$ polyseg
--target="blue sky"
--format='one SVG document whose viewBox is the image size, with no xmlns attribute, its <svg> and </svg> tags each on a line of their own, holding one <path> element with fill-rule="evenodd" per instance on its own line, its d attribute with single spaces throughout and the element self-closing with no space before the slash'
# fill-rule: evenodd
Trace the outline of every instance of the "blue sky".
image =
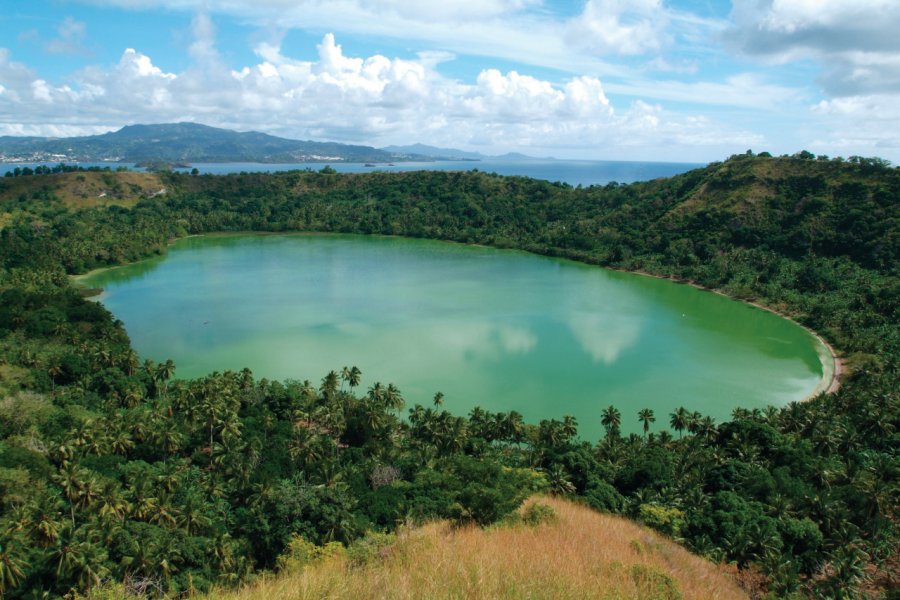
<svg viewBox="0 0 900 600">
<path fill-rule="evenodd" d="M 304 139 L 331 140 L 380 146 L 418 142 L 497 154 L 512 151 L 569 158 L 692 161 L 716 160 L 749 148 L 781 154 L 808 149 L 818 154 L 879 156 L 900 162 L 900 3 L 895 0 L 735 0 L 731 1 L 591 0 L 568 2 L 543 0 L 113 0 L 33 0 L 15 3 L 0 16 L 0 135 L 74 135 L 104 132 L 134 123 L 189 121 Z"/>
</svg>

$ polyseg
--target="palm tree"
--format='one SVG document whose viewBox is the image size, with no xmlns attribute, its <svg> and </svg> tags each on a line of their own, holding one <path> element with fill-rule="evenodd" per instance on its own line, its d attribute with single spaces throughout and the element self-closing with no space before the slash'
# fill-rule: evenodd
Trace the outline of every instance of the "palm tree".
<svg viewBox="0 0 900 600">
<path fill-rule="evenodd" d="M 650 424 L 656 421 L 653 409 L 644 408 L 639 411 L 638 414 L 639 419 L 642 423 L 645 439 L 649 431 Z"/>
<path fill-rule="evenodd" d="M 367 393 L 367 398 L 373 403 L 378 405 L 382 404 L 384 400 L 385 390 L 384 386 L 379 382 L 375 382 L 369 389 Z"/>
<path fill-rule="evenodd" d="M 439 392 L 436 392 L 433 399 L 434 405 L 436 407 L 442 406 L 443 404 L 444 395 L 441 391 L 437 391 Z"/>
<path fill-rule="evenodd" d="M 125 407 L 129 408 L 133 408 L 139 405 L 143 399 L 143 394 L 139 389 L 135 387 L 130 387 L 125 393 L 122 399 Z"/>
<path fill-rule="evenodd" d="M 348 377 L 348 382 L 351 392 L 356 387 L 360 385 L 361 381 L 362 371 L 355 366 L 352 366 L 349 372 Z"/>
<path fill-rule="evenodd" d="M 329 399 L 338 391 L 339 385 L 339 375 L 332 369 L 323 379 L 320 388 L 320 392 L 324 397 Z"/>
<path fill-rule="evenodd" d="M 409 410 L 409 419 L 411 423 L 415 425 L 421 421 L 423 417 L 425 409 L 420 404 L 416 404 L 414 407 Z"/>
<path fill-rule="evenodd" d="M 469 416 L 470 425 L 473 427 L 473 432 L 477 432 L 478 437 L 487 438 L 492 437 L 485 430 L 485 423 L 490 421 L 490 414 L 483 410 L 480 406 L 476 406 L 470 411 Z"/>
<path fill-rule="evenodd" d="M 49 508 L 45 507 L 39 510 L 39 513 L 34 521 L 33 526 L 41 547 L 46 548 L 55 542 L 58 537 L 60 530 L 60 520 L 63 516 L 53 507 Z M 61 502 L 56 501 L 57 505 Z"/>
<path fill-rule="evenodd" d="M 290 458 L 299 463 L 300 468 L 304 468 L 319 458 L 315 436 L 309 428 L 303 427 L 295 427 L 293 431 L 293 435 L 288 444 L 288 450 Z"/>
<path fill-rule="evenodd" d="M 70 513 L 73 529 L 75 526 L 75 507 L 85 480 L 87 472 L 70 464 L 66 464 L 55 478 L 57 483 L 62 489 L 64 494 L 69 501 Z"/>
<path fill-rule="evenodd" d="M 183 439 L 175 424 L 167 421 L 159 424 L 151 434 L 152 441 L 163 451 L 164 457 L 164 463 L 167 462 L 169 456 L 178 452 L 181 446 Z"/>
<path fill-rule="evenodd" d="M 670 426 L 679 433 L 679 440 L 682 436 L 683 430 L 687 427 L 690 414 L 683 406 L 680 407 L 674 412 L 670 414 Z"/>
<path fill-rule="evenodd" d="M 717 428 L 715 422 L 711 416 L 705 416 L 697 423 L 697 433 L 701 435 L 709 442 L 714 441 L 717 435 Z"/>
<path fill-rule="evenodd" d="M 107 552 L 93 541 L 84 539 L 80 530 L 69 529 L 59 538 L 51 556 L 56 562 L 56 580 L 73 582 L 82 589 L 89 590 L 93 587 L 100 584 L 102 579 L 108 574 L 108 570 L 104 564 L 108 557 Z"/>
<path fill-rule="evenodd" d="M 173 376 L 175 369 L 175 364 L 170 358 L 164 362 L 158 365 L 153 373 L 153 378 L 158 388 L 160 382 L 162 385 L 163 396 L 165 397 L 167 390 L 167 382 Z"/>
<path fill-rule="evenodd" d="M 554 419 L 548 420 L 540 420 L 539 427 L 539 438 L 544 442 L 547 447 L 554 448 L 560 445 L 563 440 L 562 431 L 560 422 Z"/>
<path fill-rule="evenodd" d="M 182 505 L 181 513 L 177 520 L 178 526 L 184 528 L 188 535 L 195 535 L 210 524 L 210 519 L 204 514 L 203 509 L 204 504 L 201 498 L 194 494 L 190 494 L 185 500 Z"/>
<path fill-rule="evenodd" d="M 601 423 L 606 430 L 607 436 L 618 434 L 621 424 L 621 413 L 615 406 L 611 405 L 602 411 Z"/>
<path fill-rule="evenodd" d="M 117 483 L 112 481 L 107 481 L 103 486 L 99 501 L 100 505 L 99 512 L 101 516 L 108 517 L 122 521 L 131 508 L 130 503 L 122 496 L 121 491 Z"/>
<path fill-rule="evenodd" d="M 525 426 L 523 416 L 516 411 L 510 411 L 504 419 L 504 433 L 509 441 L 514 442 L 518 446 L 521 442 L 525 433 Z"/>
<path fill-rule="evenodd" d="M 25 577 L 25 572 L 28 566 L 21 554 L 19 546 L 8 542 L 4 545 L 0 545 L 0 598 L 4 597 L 7 592 L 18 587 Z"/>
<path fill-rule="evenodd" d="M 696 411 L 688 413 L 687 426 L 688 431 L 692 434 L 696 434 L 702 417 L 701 413 Z"/>
<path fill-rule="evenodd" d="M 389 383 L 385 391 L 385 406 L 390 410 L 400 410 L 404 407 L 405 402 L 399 389 L 391 383 Z"/>
<path fill-rule="evenodd" d="M 343 391 L 344 382 L 349 381 L 350 377 L 350 367 L 344 366 L 341 371 L 340 376 L 341 382 L 340 391 Z"/>
<path fill-rule="evenodd" d="M 139 367 L 138 356 L 132 349 L 128 349 L 122 358 L 123 368 L 128 376 L 133 376 Z"/>
<path fill-rule="evenodd" d="M 130 450 L 134 448 L 134 442 L 131 437 L 129 430 L 123 426 L 115 432 L 110 442 L 110 447 L 113 453 L 116 454 L 126 455 Z"/>
<path fill-rule="evenodd" d="M 58 364 L 54 363 L 49 366 L 47 370 L 48 375 L 51 381 L 51 392 L 55 391 L 56 378 L 63 374 L 63 368 Z"/>
<path fill-rule="evenodd" d="M 574 437 L 577 433 L 577 421 L 574 416 L 569 415 L 565 415 L 562 423 L 561 432 L 567 441 Z"/>
<path fill-rule="evenodd" d="M 555 464 L 546 470 L 545 474 L 551 493 L 556 495 L 575 494 L 576 488 L 569 479 L 568 475 L 563 467 L 559 464 Z"/>
</svg>

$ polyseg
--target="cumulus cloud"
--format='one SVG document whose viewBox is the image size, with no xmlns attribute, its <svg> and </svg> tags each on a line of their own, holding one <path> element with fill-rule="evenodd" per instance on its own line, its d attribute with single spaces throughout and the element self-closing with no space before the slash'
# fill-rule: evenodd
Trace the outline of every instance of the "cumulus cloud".
<svg viewBox="0 0 900 600">
<path fill-rule="evenodd" d="M 6 88 L 0 107 L 7 123 L 25 120 L 54 123 L 90 116 L 89 123 L 102 119 L 130 122 L 145 120 L 149 114 L 156 121 L 191 119 L 245 128 L 277 129 L 298 136 L 376 141 L 385 136 L 394 141 L 406 141 L 430 130 L 460 125 L 471 134 L 506 122 L 525 121 L 529 132 L 548 131 L 554 122 L 564 123 L 583 118 L 608 119 L 612 112 L 598 79 L 576 78 L 561 86 L 514 72 L 484 71 L 473 86 L 443 78 L 434 70 L 433 61 L 392 59 L 379 55 L 364 58 L 348 56 L 330 33 L 323 37 L 316 61 L 300 61 L 284 56 L 278 47 L 262 44 L 257 49 L 260 63 L 231 71 L 218 62 L 209 21 L 202 16 L 195 20 L 196 42 L 191 46 L 192 66 L 182 73 L 166 73 L 146 55 L 134 49 L 125 49 L 118 63 L 108 70 L 93 66 L 73 76 L 73 86 L 52 84 L 9 59 L 8 51 L 0 52 L 0 78 Z"/>
<path fill-rule="evenodd" d="M 735 0 L 732 12 L 733 27 L 725 33 L 726 45 L 746 56 L 775 64 L 784 64 L 797 61 L 813 61 L 820 65 L 821 71 L 817 79 L 827 99 L 811 102 L 811 115 L 820 119 L 822 125 L 814 138 L 808 142 L 810 149 L 827 153 L 862 154 L 900 148 L 896 126 L 900 118 L 900 58 L 900 4 L 894 0 L 872 0 L 866 3 L 847 0 Z"/>
<path fill-rule="evenodd" d="M 593 54 L 639 54 L 660 49 L 669 20 L 669 14 L 664 8 L 660 0 L 589 0 L 586 4 L 583 13 L 569 23 L 568 32 L 570 43 L 576 47 L 580 47 Z"/>
<path fill-rule="evenodd" d="M 734 27 L 727 32 L 725 38 L 732 47 L 746 54 L 779 63 L 803 59 L 818 60 L 824 68 L 820 81 L 827 93 L 834 96 L 848 96 L 870 93 L 900 93 L 900 15 L 900 4 L 894 0 L 873 0 L 866 2 L 851 0 L 735 0 L 732 13 Z"/>
<path fill-rule="evenodd" d="M 483 69 L 470 84 L 441 75 L 437 65 L 453 56 L 445 52 L 426 52 L 413 59 L 391 58 L 381 55 L 362 57 L 348 55 L 330 32 L 323 37 L 315 60 L 299 60 L 285 55 L 278 43 L 260 43 L 254 48 L 258 61 L 234 70 L 224 64 L 215 46 L 215 29 L 207 13 L 199 12 L 193 21 L 194 42 L 189 47 L 190 66 L 180 72 L 166 72 L 138 49 L 125 49 L 117 63 L 107 67 L 91 66 L 67 78 L 65 85 L 54 84 L 10 59 L 8 51 L 0 50 L 0 133 L 19 134 L 25 129 L 55 131 L 80 125 L 86 133 L 136 122 L 196 121 L 235 129 L 254 129 L 300 139 L 320 139 L 380 145 L 418 141 L 492 152 L 539 149 L 550 153 L 609 154 L 621 148 L 686 143 L 746 143 L 747 133 L 722 128 L 702 117 L 669 113 L 660 106 L 637 100 L 616 111 L 599 76 L 583 75 L 554 82 L 514 70 Z"/>
<path fill-rule="evenodd" d="M 822 130 L 819 136 L 810 143 L 810 149 L 817 152 L 831 152 L 846 155 L 870 155 L 875 148 L 875 154 L 895 153 L 900 147 L 900 129 L 896 126 L 900 121 L 900 103 L 896 94 L 871 94 L 867 95 L 848 96 L 822 101 L 813 106 L 813 113 L 823 117 L 831 126 Z"/>
</svg>

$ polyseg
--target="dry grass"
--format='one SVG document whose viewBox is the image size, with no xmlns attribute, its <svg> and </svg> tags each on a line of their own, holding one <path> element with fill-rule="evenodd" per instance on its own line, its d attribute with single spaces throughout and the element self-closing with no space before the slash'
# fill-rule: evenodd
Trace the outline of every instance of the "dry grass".
<svg viewBox="0 0 900 600">
<path fill-rule="evenodd" d="M 69 208 L 85 208 L 104 205 L 132 206 L 142 199 L 156 195 L 165 188 L 156 174 L 140 172 L 77 172 L 71 173 L 10 178 L 0 177 L 0 201 L 5 198 L 16 198 L 23 194 L 27 196 L 45 186 Z"/>
<path fill-rule="evenodd" d="M 343 555 L 323 559 L 297 572 L 265 577 L 235 592 L 215 592 L 210 597 L 237 600 L 290 600 L 330 598 L 467 599 L 516 598 L 553 599 L 586 598 L 651 600 L 748 598 L 722 569 L 687 552 L 677 544 L 625 519 L 599 514 L 591 509 L 553 498 L 539 498 L 540 502 L 552 506 L 559 519 L 533 528 L 525 525 L 482 530 L 475 528 L 455 530 L 445 523 L 435 523 L 403 533 L 385 555 L 362 566 L 350 566 Z"/>
</svg>

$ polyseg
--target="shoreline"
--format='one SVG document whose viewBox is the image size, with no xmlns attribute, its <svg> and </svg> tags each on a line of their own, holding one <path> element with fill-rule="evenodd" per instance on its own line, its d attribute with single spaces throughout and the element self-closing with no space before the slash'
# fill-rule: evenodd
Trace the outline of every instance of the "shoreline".
<svg viewBox="0 0 900 600">
<path fill-rule="evenodd" d="M 822 377 L 812 391 L 799 401 L 805 402 L 822 393 L 833 394 L 840 390 L 841 378 L 845 374 L 844 362 L 830 343 L 816 331 L 805 325 L 798 322 L 792 317 L 773 308 L 754 301 L 733 297 L 720 290 L 708 288 L 693 281 L 656 274 L 640 270 L 630 270 L 594 264 L 563 256 L 551 256 L 517 248 L 498 248 L 488 245 L 430 238 L 408 238 L 412 239 L 427 239 L 433 241 L 500 250 L 512 250 L 546 257 L 571 261 L 579 264 L 612 271 L 655 278 L 678 284 L 684 284 L 699 290 L 712 293 L 771 313 L 800 327 L 812 336 L 819 344 L 817 350 L 822 368 Z M 223 231 L 194 234 L 172 239 L 167 242 L 167 248 L 182 240 L 198 237 L 271 236 L 307 236 L 352 235 L 405 238 L 408 236 L 375 234 L 342 234 L 338 232 L 321 232 L 311 231 L 285 232 L 251 231 Z M 86 289 L 82 282 L 86 278 L 104 271 L 129 265 L 134 263 L 95 268 L 85 273 L 69 276 L 76 286 Z M 100 288 L 100 293 L 90 297 L 91 300 L 101 301 L 106 291 Z"/>
<path fill-rule="evenodd" d="M 617 272 L 644 276 L 668 281 L 689 286 L 699 290 L 712 293 L 753 307 L 771 313 L 800 327 L 816 339 L 822 348 L 827 351 L 828 361 L 823 360 L 823 353 L 818 352 L 823 371 L 822 377 L 818 385 L 805 397 L 800 401 L 805 402 L 822 393 L 833 394 L 839 390 L 841 385 L 841 377 L 845 374 L 844 362 L 832 345 L 820 334 L 811 328 L 797 321 L 792 317 L 773 308 L 755 301 L 738 298 L 729 295 L 718 289 L 709 288 L 690 280 L 685 280 L 638 270 L 632 271 L 611 267 L 601 267 Z"/>
</svg>

